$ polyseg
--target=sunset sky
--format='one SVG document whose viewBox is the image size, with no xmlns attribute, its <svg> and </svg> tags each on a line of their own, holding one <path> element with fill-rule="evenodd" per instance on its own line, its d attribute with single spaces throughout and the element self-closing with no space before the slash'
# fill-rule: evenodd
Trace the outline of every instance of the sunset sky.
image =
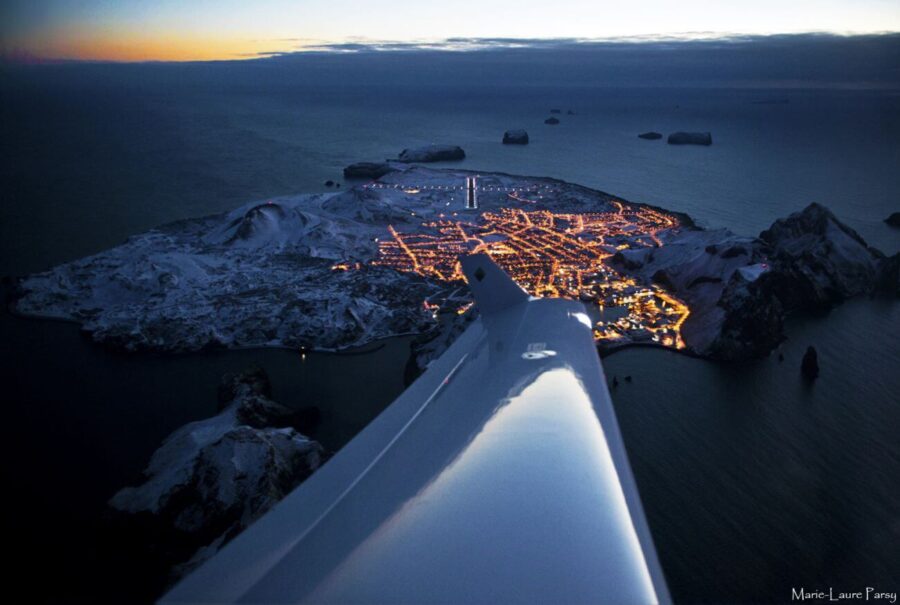
<svg viewBox="0 0 900 605">
<path fill-rule="evenodd" d="M 6 0 L 0 8 L 0 32 L 3 55 L 53 59 L 113 60 L 117 61 L 230 59 L 307 49 L 326 43 L 354 41 L 434 41 L 454 37 L 565 38 L 608 38 L 638 36 L 679 36 L 813 32 L 860 33 L 900 31 L 900 3 L 895 0 L 759 0 L 748 2 L 636 0 L 629 2 L 598 0 L 558 0 L 548 3 L 489 0 L 457 0 L 451 3 L 435 3 L 422 0 L 387 0 L 378 3 L 343 0 L 261 0 L 254 2 L 231 0 Z"/>
</svg>

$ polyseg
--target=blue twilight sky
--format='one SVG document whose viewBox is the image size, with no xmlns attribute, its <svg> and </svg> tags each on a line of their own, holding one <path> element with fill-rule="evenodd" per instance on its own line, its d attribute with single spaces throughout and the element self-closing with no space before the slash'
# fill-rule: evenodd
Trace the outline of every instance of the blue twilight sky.
<svg viewBox="0 0 900 605">
<path fill-rule="evenodd" d="M 37 57 L 128 60 L 164 59 L 175 60 L 233 58 L 260 53 L 289 51 L 324 43 L 355 41 L 432 41 L 455 37 L 528 38 L 608 38 L 613 37 L 796 33 L 801 32 L 862 33 L 900 31 L 900 0 L 757 0 L 744 2 L 688 0 L 556 0 L 549 2 L 494 0 L 455 0 L 451 2 L 431 2 L 427 0 L 383 0 L 379 2 L 336 0 L 4 0 L 0 6 L 0 32 L 3 53 Z"/>
</svg>

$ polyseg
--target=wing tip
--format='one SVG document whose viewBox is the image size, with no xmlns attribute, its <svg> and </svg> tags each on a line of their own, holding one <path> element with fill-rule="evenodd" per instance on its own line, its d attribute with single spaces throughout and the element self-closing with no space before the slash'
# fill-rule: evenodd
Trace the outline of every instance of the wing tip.
<svg viewBox="0 0 900 605">
<path fill-rule="evenodd" d="M 528 300 L 529 296 L 522 288 L 485 253 L 478 253 L 461 257 L 460 261 L 464 275 L 473 293 L 476 305 L 482 313 L 489 314 Z"/>
</svg>

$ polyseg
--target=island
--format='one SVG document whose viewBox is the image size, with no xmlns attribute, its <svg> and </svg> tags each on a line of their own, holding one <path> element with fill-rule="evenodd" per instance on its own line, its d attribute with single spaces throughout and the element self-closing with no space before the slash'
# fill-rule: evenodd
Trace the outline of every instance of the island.
<svg viewBox="0 0 900 605">
<path fill-rule="evenodd" d="M 443 161 L 455 161 L 465 159 L 465 152 L 461 147 L 453 145 L 430 145 L 422 147 L 410 149 L 405 149 L 398 155 L 398 161 L 406 163 L 427 163 Z"/>
<path fill-rule="evenodd" d="M 295 411 L 272 400 L 270 380 L 263 369 L 254 367 L 239 373 L 225 375 L 219 388 L 219 414 L 187 424 L 175 430 L 152 455 L 140 484 L 123 488 L 110 499 L 104 528 L 118 557 L 132 558 L 148 566 L 147 575 L 162 572 L 166 584 L 194 569 L 273 506 L 317 469 L 326 457 L 323 446 L 301 433 L 312 427 L 311 415 Z"/>
<path fill-rule="evenodd" d="M 400 334 L 420 334 L 423 351 L 450 340 L 476 313 L 458 265 L 459 255 L 486 251 L 531 295 L 572 297 L 584 301 L 591 315 L 595 339 L 602 354 L 630 345 L 657 346 L 717 359 L 744 359 L 767 355 L 784 337 L 783 319 L 790 312 L 828 307 L 853 296 L 880 291 L 897 296 L 898 257 L 886 258 L 822 206 L 814 204 L 774 224 L 757 236 L 739 236 L 725 229 L 703 230 L 684 214 L 626 200 L 597 190 L 548 178 L 430 168 L 405 164 L 377 179 L 342 191 L 295 195 L 250 203 L 225 214 L 179 221 L 130 238 L 120 246 L 19 280 L 14 310 L 23 315 L 75 320 L 96 342 L 127 351 L 181 352 L 224 347 L 278 347 L 337 350 Z"/>
<path fill-rule="evenodd" d="M 376 179 L 388 173 L 398 169 L 389 162 L 358 162 L 348 166 L 343 169 L 343 174 L 345 178 L 350 179 L 368 179 L 366 180 Z"/>
<path fill-rule="evenodd" d="M 502 143 L 505 144 L 524 145 L 529 143 L 529 135 L 524 129 L 515 129 L 513 130 L 507 130 L 503 136 Z"/>
</svg>

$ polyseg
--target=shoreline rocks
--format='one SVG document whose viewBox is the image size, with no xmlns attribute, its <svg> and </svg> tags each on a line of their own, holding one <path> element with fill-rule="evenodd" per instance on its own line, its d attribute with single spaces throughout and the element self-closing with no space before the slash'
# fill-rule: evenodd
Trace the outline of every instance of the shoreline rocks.
<svg viewBox="0 0 900 605">
<path fill-rule="evenodd" d="M 427 163 L 445 161 L 457 161 L 465 158 L 465 152 L 461 147 L 453 145 L 431 145 L 417 148 L 405 149 L 398 155 L 398 161 L 405 163 Z"/>
<path fill-rule="evenodd" d="M 514 129 L 512 130 L 507 130 L 503 136 L 502 143 L 508 145 L 525 145 L 529 143 L 529 134 L 523 129 Z"/>
<path fill-rule="evenodd" d="M 669 135 L 667 140 L 668 144 L 675 145 L 697 145 L 708 146 L 712 144 L 712 140 L 711 133 L 707 132 L 676 132 Z"/>
</svg>

